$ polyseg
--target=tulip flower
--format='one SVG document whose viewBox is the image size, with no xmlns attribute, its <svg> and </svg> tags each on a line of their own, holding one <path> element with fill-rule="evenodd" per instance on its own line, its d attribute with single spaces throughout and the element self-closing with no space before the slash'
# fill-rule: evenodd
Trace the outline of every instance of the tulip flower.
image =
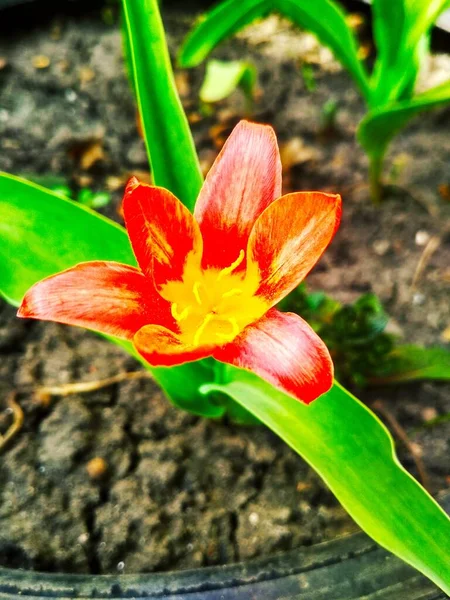
<svg viewBox="0 0 450 600">
<path fill-rule="evenodd" d="M 132 341 L 136 349 L 151 365 L 168 367 L 212 356 L 219 361 L 250 370 L 299 400 L 309 404 L 332 386 L 333 365 L 327 348 L 310 326 L 297 314 L 279 312 L 274 306 L 301 282 L 317 261 L 333 237 L 340 220 L 341 202 L 339 196 L 318 192 L 298 192 L 281 196 L 281 164 L 275 134 L 269 126 L 241 122 L 233 131 L 207 176 L 192 215 L 168 189 L 142 184 L 135 177 L 128 182 L 123 203 L 123 212 L 130 240 L 139 268 L 108 261 L 86 262 L 38 282 L 25 295 L 17 316 L 54 321 L 79 326 Z"/>
</svg>

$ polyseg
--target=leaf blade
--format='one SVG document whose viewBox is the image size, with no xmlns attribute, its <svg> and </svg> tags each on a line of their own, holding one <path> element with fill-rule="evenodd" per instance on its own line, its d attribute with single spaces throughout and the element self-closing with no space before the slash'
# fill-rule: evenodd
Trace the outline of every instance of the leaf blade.
<svg viewBox="0 0 450 600">
<path fill-rule="evenodd" d="M 204 394 L 214 390 L 227 394 L 269 427 L 306 460 L 320 475 L 357 523 L 376 541 L 421 571 L 446 591 L 450 591 L 450 576 L 448 565 L 450 554 L 450 520 L 437 504 L 401 466 L 395 454 L 392 439 L 384 426 L 367 408 L 336 382 L 330 391 L 308 407 L 278 391 L 252 373 L 228 368 L 228 383 L 207 385 L 202 387 Z M 393 488 L 397 495 L 392 499 Z"/>
<path fill-rule="evenodd" d="M 398 382 L 404 382 L 417 380 L 430 379 L 444 381 L 450 381 L 450 351 L 444 348 L 438 347 L 425 348 L 413 345 L 403 345 L 397 347 L 384 358 L 377 368 L 376 373 L 369 379 L 370 383 L 382 384 Z"/>
<path fill-rule="evenodd" d="M 192 211 L 203 181 L 199 163 L 189 125 L 177 92 L 157 0 L 123 0 L 125 23 L 124 31 L 126 36 L 125 42 L 134 78 L 135 88 L 147 151 L 155 183 L 170 190 Z"/>
<path fill-rule="evenodd" d="M 265 15 L 270 9 L 272 4 L 271 0 L 225 0 L 208 12 L 205 17 L 193 28 L 184 41 L 180 50 L 178 59 L 179 65 L 186 68 L 198 66 L 221 41 L 235 33 L 256 19 Z"/>
<path fill-rule="evenodd" d="M 357 132 L 357 138 L 370 157 L 382 158 L 390 141 L 407 123 L 413 117 L 423 111 L 432 109 L 450 102 L 450 80 L 418 96 L 413 99 L 395 103 L 370 111 L 360 123 Z"/>
<path fill-rule="evenodd" d="M 274 0 L 274 9 L 298 25 L 307 29 L 317 36 L 320 42 L 329 47 L 337 58 L 350 73 L 365 99 L 368 100 L 370 93 L 368 76 L 362 62 L 358 59 L 358 50 L 355 38 L 345 19 L 345 14 L 338 4 L 330 0 L 317 0 L 310 2 L 303 0 Z"/>
</svg>

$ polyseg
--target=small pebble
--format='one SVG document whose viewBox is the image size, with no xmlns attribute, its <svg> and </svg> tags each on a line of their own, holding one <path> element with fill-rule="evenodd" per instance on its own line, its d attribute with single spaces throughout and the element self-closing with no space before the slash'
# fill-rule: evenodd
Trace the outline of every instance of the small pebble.
<svg viewBox="0 0 450 600">
<path fill-rule="evenodd" d="M 259 515 L 255 512 L 251 512 L 248 518 L 250 524 L 255 526 L 256 525 L 258 524 L 259 520 Z"/>
<path fill-rule="evenodd" d="M 108 467 L 106 462 L 103 458 L 99 457 L 95 457 L 88 462 L 86 466 L 87 471 L 89 476 L 93 479 L 100 479 L 106 472 Z"/>
<path fill-rule="evenodd" d="M 423 305 L 424 303 L 426 298 L 425 295 L 419 292 L 418 292 L 414 294 L 412 298 L 412 303 L 415 305 Z"/>
<path fill-rule="evenodd" d="M 71 103 L 75 102 L 77 98 L 77 94 L 74 90 L 70 89 L 68 89 L 67 91 L 66 89 L 65 96 L 66 100 Z"/>
<path fill-rule="evenodd" d="M 433 407 L 424 407 L 421 412 L 423 420 L 427 422 L 431 421 L 438 417 L 438 413 L 436 409 Z"/>
<path fill-rule="evenodd" d="M 44 55 L 37 55 L 32 58 L 32 64 L 34 68 L 39 69 L 45 69 L 49 67 L 50 63 L 51 62 L 49 57 Z"/>
<path fill-rule="evenodd" d="M 425 246 L 429 241 L 431 236 L 428 232 L 423 230 L 420 230 L 416 232 L 415 237 L 415 242 L 417 246 Z"/>
<path fill-rule="evenodd" d="M 388 251 L 390 248 L 390 242 L 387 240 L 378 240 L 373 243 L 373 249 L 376 254 L 380 256 L 384 256 Z"/>
</svg>

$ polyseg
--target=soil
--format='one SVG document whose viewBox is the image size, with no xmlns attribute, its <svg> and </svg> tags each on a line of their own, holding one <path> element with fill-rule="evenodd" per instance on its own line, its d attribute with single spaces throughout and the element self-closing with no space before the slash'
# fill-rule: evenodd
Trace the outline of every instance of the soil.
<svg viewBox="0 0 450 600">
<path fill-rule="evenodd" d="M 24 426 L 2 454 L 0 465 L 0 566 L 80 573 L 144 572 L 228 563 L 313 543 L 356 530 L 356 526 L 311 469 L 268 430 L 200 419 L 173 408 L 150 380 L 131 380 L 87 394 L 38 400 L 33 392 L 40 386 L 99 379 L 140 368 L 135 361 L 93 334 L 59 325 L 17 320 L 14 309 L 4 303 L 0 305 L 0 399 L 5 410 L 0 415 L 0 428 L 4 432 L 11 417 L 6 406 L 7 396 L 14 391 L 25 414 Z M 444 228 L 450 214 L 448 159 L 450 155 L 449 109 L 432 112 L 413 122 L 395 141 L 385 166 L 391 182 L 384 205 L 378 208 L 369 203 L 366 160 L 353 135 L 365 108 L 346 72 L 312 38 L 273 16 L 216 50 L 215 57 L 249 56 L 258 67 L 260 92 L 253 119 L 272 123 L 282 144 L 298 137 L 295 153 L 285 152 L 285 188 L 339 191 L 344 197 L 344 219 L 336 239 L 307 281 L 311 289 L 322 289 L 345 303 L 370 290 L 379 295 L 392 317 L 389 327 L 407 342 L 444 345 L 443 331 L 450 325 L 448 307 L 450 280 L 450 239 Z M 137 134 L 134 105 L 122 63 L 118 24 L 107 24 L 98 9 L 89 14 L 53 18 L 19 31 L 16 11 L 4 22 L 0 56 L 7 62 L 0 72 L 0 169 L 17 174 L 58 175 L 99 190 L 115 186 L 112 203 L 103 212 L 119 220 L 120 185 L 131 172 L 147 172 L 144 144 Z M 427 382 L 357 392 L 370 405 L 378 398 L 405 430 L 422 457 L 433 494 L 449 487 L 450 420 L 428 427 L 429 419 L 450 414 L 449 384 Z M 197 98 L 203 68 L 176 76 L 205 169 L 217 153 L 219 139 L 243 113 L 244 102 L 238 91 L 208 116 L 201 113 Z M 164 12 L 171 49 L 175 51 L 194 18 L 179 7 Z M 411 284 L 427 239 L 437 234 L 441 239 L 414 288 Z M 331 98 L 339 102 L 335 130 L 326 134 L 322 127 L 322 105 Z M 316 89 L 308 91 L 298 69 L 305 61 L 312 67 Z M 100 158 L 83 170 L 82 158 L 95 143 L 101 148 Z M 450 63 L 440 56 L 425 80 L 441 76 Z M 417 475 L 410 452 L 399 444 L 399 455 L 405 466 Z M 47 68 L 35 68 L 36 56 L 50 59 Z"/>
</svg>

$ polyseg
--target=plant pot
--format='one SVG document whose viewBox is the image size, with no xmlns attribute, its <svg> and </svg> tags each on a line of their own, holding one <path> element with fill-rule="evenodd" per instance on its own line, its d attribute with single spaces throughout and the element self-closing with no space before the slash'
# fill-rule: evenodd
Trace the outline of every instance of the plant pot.
<svg viewBox="0 0 450 600">
<path fill-rule="evenodd" d="M 22 598 L 34 599 L 43 598 L 77 599 L 86 598 L 92 600 L 141 598 L 167 600 L 336 600 L 444 600 L 447 596 L 417 571 L 379 547 L 362 532 L 328 542 L 292 551 L 267 558 L 226 566 L 156 574 L 124 575 L 78 575 L 50 574 L 10 569 L 0 569 L 0 598 L 7 600 Z M 450 512 L 450 494 L 443 499 L 443 507 Z"/>
</svg>

